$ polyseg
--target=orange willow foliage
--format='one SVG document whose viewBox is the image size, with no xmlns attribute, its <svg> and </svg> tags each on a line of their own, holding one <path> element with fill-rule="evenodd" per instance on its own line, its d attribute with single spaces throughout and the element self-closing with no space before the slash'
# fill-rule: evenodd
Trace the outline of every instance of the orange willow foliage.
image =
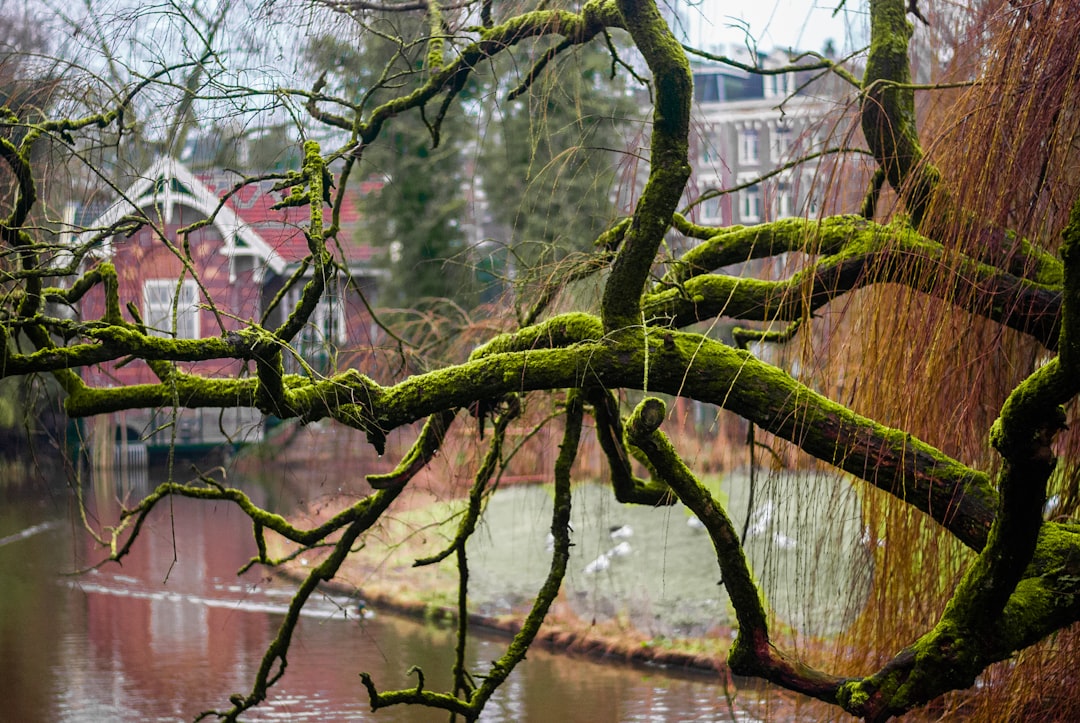
<svg viewBox="0 0 1080 723">
<path fill-rule="evenodd" d="M 983 6 L 952 41 L 959 43 L 942 73 L 942 82 L 979 78 L 970 88 L 937 90 L 920 99 L 922 108 L 933 107 L 921 129 L 928 160 L 942 171 L 941 188 L 928 218 L 937 239 L 953 252 L 989 256 L 1008 269 L 1029 237 L 1055 252 L 1072 203 L 1080 190 L 1080 10 L 1074 2 L 1035 4 L 1022 11 L 1003 3 L 995 12 Z M 904 287 L 880 283 L 856 292 L 826 316 L 829 333 L 824 339 L 807 334 L 801 350 L 804 363 L 830 396 L 883 423 L 904 429 L 975 468 L 993 470 L 1000 462 L 986 438 L 1006 396 L 1048 356 L 1035 340 Z M 883 545 L 875 550 L 873 583 L 861 615 L 835 640 L 829 653 L 838 671 L 857 672 L 878 666 L 935 623 L 973 553 L 904 502 L 868 485 L 860 485 L 864 518 L 874 538 L 887 530 Z M 1074 690 L 1080 679 L 1074 663 L 1080 653 L 1080 633 L 1071 628 L 986 671 L 977 690 L 951 694 L 915 715 L 929 719 L 1000 720 L 1074 720 L 1080 717 L 1080 701 L 1052 691 Z M 1073 462 L 1053 480 L 1049 507 L 1059 516 L 1072 516 L 1080 505 L 1080 466 Z M 1070 428 L 1058 437 L 1058 448 L 1065 459 L 1077 460 L 1080 442 L 1074 408 L 1069 410 Z M 878 207 L 885 217 L 904 211 L 892 197 Z M 958 289 L 956 277 L 940 280 Z"/>
</svg>

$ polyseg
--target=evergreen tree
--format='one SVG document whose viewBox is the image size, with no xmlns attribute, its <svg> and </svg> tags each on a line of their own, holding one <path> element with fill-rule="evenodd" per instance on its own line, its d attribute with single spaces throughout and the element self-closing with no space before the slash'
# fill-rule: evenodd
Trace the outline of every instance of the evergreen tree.
<svg viewBox="0 0 1080 723">
<path fill-rule="evenodd" d="M 637 107 L 622 77 L 610 78 L 611 56 L 604 47 L 592 43 L 560 58 L 558 67 L 542 75 L 525 94 L 496 108 L 482 144 L 479 166 L 492 220 L 505 234 L 508 275 L 523 280 L 546 275 L 545 268 L 572 252 L 588 250 L 592 241 L 613 219 L 613 204 L 619 151 L 627 145 L 629 121 Z M 513 81 L 521 84 L 520 73 Z"/>
<path fill-rule="evenodd" d="M 380 305 L 411 309 L 426 300 L 447 299 L 468 306 L 472 297 L 471 270 L 462 223 L 465 206 L 462 190 L 462 146 L 470 141 L 460 109 L 453 110 L 444 121 L 443 143 L 435 147 L 431 131 L 416 114 L 395 119 L 389 141 L 366 149 L 359 172 L 384 178 L 383 189 L 363 200 L 361 232 L 369 243 L 383 250 L 382 259 L 392 278 L 380 291 Z M 373 21 L 384 33 L 365 35 L 361 45 L 337 37 L 327 35 L 309 43 L 306 54 L 316 70 L 325 71 L 329 91 L 357 102 L 375 104 L 422 82 L 425 44 L 406 41 L 420 32 L 394 16 L 394 24 Z"/>
</svg>

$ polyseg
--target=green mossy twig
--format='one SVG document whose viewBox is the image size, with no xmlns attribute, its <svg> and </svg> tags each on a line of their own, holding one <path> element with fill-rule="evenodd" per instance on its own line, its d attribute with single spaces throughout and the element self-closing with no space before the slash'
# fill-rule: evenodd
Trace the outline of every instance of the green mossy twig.
<svg viewBox="0 0 1080 723">
<path fill-rule="evenodd" d="M 846 679 L 831 676 L 811 668 L 780 653 L 770 642 L 766 613 L 733 523 L 723 508 L 685 465 L 666 436 L 659 429 L 666 415 L 666 406 L 658 398 L 646 397 L 635 409 L 627 423 L 627 439 L 644 452 L 659 475 L 682 501 L 702 522 L 712 541 L 721 573 L 739 624 L 738 635 L 729 654 L 728 662 L 733 673 L 760 677 L 788 688 L 831 703 L 835 703 L 837 690 Z"/>
<path fill-rule="evenodd" d="M 586 391 L 586 398 L 593 407 L 597 439 L 609 465 L 612 486 L 617 501 L 624 504 L 635 504 L 649 506 L 662 506 L 674 504 L 677 500 L 661 475 L 648 482 L 634 476 L 630 460 L 631 450 L 626 443 L 635 444 L 624 433 L 618 402 L 612 392 L 601 388 L 591 388 Z"/>
</svg>

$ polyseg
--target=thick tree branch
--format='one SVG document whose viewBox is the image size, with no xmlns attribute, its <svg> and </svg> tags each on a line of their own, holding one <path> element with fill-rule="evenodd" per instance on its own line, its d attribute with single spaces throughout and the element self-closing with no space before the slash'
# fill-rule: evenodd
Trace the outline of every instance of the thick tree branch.
<svg viewBox="0 0 1080 723">
<path fill-rule="evenodd" d="M 679 395 L 725 407 L 772 433 L 789 440 L 811 454 L 902 498 L 933 517 L 975 550 L 983 547 L 998 501 L 985 475 L 962 465 L 915 438 L 862 417 L 802 385 L 786 373 L 750 355 L 699 335 L 672 331 L 640 333 L 619 342 L 605 340 L 599 320 L 581 313 L 554 319 L 516 334 L 499 337 L 478 351 L 468 363 L 415 376 L 385 388 L 351 370 L 319 382 L 288 376 L 287 405 L 292 414 L 312 421 L 328 415 L 375 436 L 424 417 L 509 393 L 572 387 L 634 388 Z M 172 404 L 172 391 L 165 384 L 121 389 L 93 389 L 67 408 L 70 414 L 81 415 Z M 256 380 L 234 380 L 214 386 L 181 384 L 180 401 L 187 406 L 225 407 L 254 401 Z"/>
<path fill-rule="evenodd" d="M 621 421 L 618 402 L 609 390 L 593 386 L 586 391 L 587 399 L 593 405 L 597 439 L 609 465 L 612 486 L 617 501 L 626 504 L 639 504 L 649 506 L 672 505 L 677 500 L 662 478 L 655 478 L 651 481 L 640 480 L 634 475 Z"/>
<path fill-rule="evenodd" d="M 1080 201 L 1076 201 L 1063 237 L 1062 256 L 1065 266 L 1065 288 L 1059 356 L 1034 372 L 1009 395 L 991 432 L 991 441 L 1005 462 L 998 476 L 999 504 L 986 544 L 960 582 L 936 627 L 895 658 L 879 675 L 846 684 L 842 697 L 846 708 L 871 720 L 885 720 L 954 688 L 968 687 L 987 665 L 1012 653 L 1000 641 L 1003 622 L 1008 626 L 1008 644 L 1022 646 L 1057 608 L 1077 609 L 1070 596 L 1061 601 L 1045 600 L 1047 571 L 1061 582 L 1064 563 L 1054 564 L 1061 556 L 1062 528 L 1042 520 L 1048 480 L 1057 463 L 1051 444 L 1066 418 L 1060 406 L 1080 393 Z M 1071 565 L 1076 553 L 1075 547 L 1065 559 Z M 1067 545 L 1075 545 L 1076 537 L 1066 534 Z M 1043 598 L 1041 607 L 1032 600 Z M 1018 584 L 1030 581 L 1022 590 Z"/>
<path fill-rule="evenodd" d="M 656 92 L 651 143 L 650 173 L 623 239 L 604 288 L 601 306 L 604 325 L 608 332 L 640 325 L 640 298 L 656 255 L 691 172 L 688 159 L 688 139 L 692 80 L 688 61 L 654 3 L 647 0 L 619 0 L 618 5 L 630 33 L 652 72 Z"/>
<path fill-rule="evenodd" d="M 1060 319 L 1061 291 L 1054 285 L 1046 285 L 1025 279 L 956 253 L 949 253 L 940 245 L 917 234 L 901 221 L 884 227 L 857 217 L 836 217 L 817 223 L 790 218 L 760 227 L 737 228 L 688 253 L 658 284 L 673 287 L 646 295 L 642 306 L 645 318 L 681 327 L 722 315 L 742 320 L 795 321 L 853 290 L 887 282 L 903 285 L 1030 335 L 1049 349 L 1056 349 Z M 714 274 L 697 275 L 699 270 L 794 250 L 826 254 L 787 280 L 771 281 Z"/>
<path fill-rule="evenodd" d="M 832 703 L 845 679 L 821 673 L 781 653 L 770 643 L 766 614 L 736 530 L 725 510 L 705 488 L 680 458 L 667 438 L 659 429 L 667 410 L 661 399 L 647 397 L 638 405 L 627 425 L 628 440 L 643 451 L 660 477 L 669 485 L 678 497 L 703 523 L 713 544 L 724 582 L 738 621 L 738 634 L 729 654 L 729 665 L 735 674 L 760 677 L 789 689 Z"/>
<path fill-rule="evenodd" d="M 908 56 L 909 44 L 913 29 L 906 17 L 907 8 L 904 0 L 870 0 L 871 43 L 862 85 L 864 92 L 861 107 L 861 126 L 868 144 L 890 184 L 904 197 L 916 227 L 920 225 L 939 179 L 939 171 L 924 162 L 924 154 L 918 137 L 915 108 Z"/>
</svg>

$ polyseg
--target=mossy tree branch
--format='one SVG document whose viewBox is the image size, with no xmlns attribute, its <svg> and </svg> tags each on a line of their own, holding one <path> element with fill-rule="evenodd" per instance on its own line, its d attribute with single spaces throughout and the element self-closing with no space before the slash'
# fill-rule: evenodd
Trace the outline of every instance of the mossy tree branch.
<svg viewBox="0 0 1080 723">
<path fill-rule="evenodd" d="M 654 3 L 648 0 L 619 0 L 618 5 L 629 32 L 652 72 L 656 95 L 653 117 L 649 176 L 613 263 L 611 273 L 604 287 L 601 309 L 605 330 L 611 331 L 640 325 L 640 298 L 656 255 L 689 177 L 688 141 L 692 80 L 688 61 Z"/>
<path fill-rule="evenodd" d="M 757 675 L 875 720 L 908 710 L 944 691 L 969 684 L 984 667 L 1080 618 L 1080 537 L 1075 528 L 1041 521 L 1047 480 L 1056 461 L 1051 443 L 1063 419 L 1058 407 L 1077 395 L 1079 374 L 1080 203 L 1075 210 L 1063 247 L 1064 267 L 1021 242 L 1018 271 L 946 251 L 922 221 L 939 182 L 919 143 L 907 55 L 911 33 L 903 0 L 870 0 L 872 38 L 861 104 L 862 128 L 879 168 L 862 214 L 873 218 L 884 181 L 899 191 L 915 223 L 874 224 L 866 218 L 837 217 L 814 224 L 796 220 L 719 231 L 689 223 L 675 213 L 689 174 L 687 152 L 692 88 L 687 60 L 652 0 L 589 0 L 578 13 L 541 9 L 495 23 L 486 4 L 481 28 L 466 28 L 454 43 L 445 21 L 456 3 L 426 4 L 429 38 L 424 80 L 418 88 L 369 109 L 320 92 L 282 91 L 305 99 L 313 118 L 351 133 L 349 142 L 324 158 L 315 142 L 305 143 L 302 168 L 285 174 L 286 205 L 309 205 L 308 255 L 285 289 L 304 283 L 299 302 L 275 329 L 267 321 L 212 339 L 184 340 L 149 337 L 136 312 L 124 321 L 117 272 L 108 262 L 81 275 L 73 262 L 65 273 L 76 280 L 68 290 L 43 286 L 50 246 L 36 242 L 30 216 L 38 202 L 29 147 L 43 134 L 112 123 L 122 112 L 31 127 L 21 147 L 0 138 L 0 155 L 14 174 L 11 209 L 0 226 L 0 240 L 19 262 L 1 281 L 22 287 L 5 298 L 0 334 L 4 354 L 0 377 L 52 371 L 67 393 L 66 408 L 74 417 L 147 407 L 250 408 L 307 422 L 329 417 L 358 429 L 381 451 L 388 432 L 416 420 L 428 419 L 413 447 L 391 474 L 369 478 L 376 492 L 312 529 L 302 529 L 254 505 L 243 493 L 216 483 L 161 485 L 107 530 L 111 561 L 125 557 L 154 505 L 172 495 L 229 501 L 250 517 L 258 554 L 251 564 L 276 564 L 267 554 L 266 529 L 304 546 L 326 546 L 330 554 L 305 578 L 261 664 L 250 692 L 233 696 L 231 710 L 207 713 L 232 720 L 261 701 L 284 672 L 288 647 L 300 611 L 319 582 L 333 577 L 353 546 L 440 447 L 458 410 L 468 408 L 479 417 L 507 402 L 475 481 L 469 511 L 451 548 L 460 563 L 459 615 L 465 620 L 468 571 L 463 542 L 472 534 L 520 393 L 569 389 L 564 439 L 555 465 L 554 556 L 546 579 L 519 634 L 479 687 L 466 680 L 462 624 L 452 693 L 426 692 L 421 670 L 416 688 L 379 694 L 369 676 L 362 679 L 374 707 L 413 702 L 473 718 L 530 647 L 565 574 L 569 555 L 570 469 L 578 448 L 585 402 L 590 401 L 618 500 L 656 504 L 679 497 L 702 519 L 710 535 L 741 626 L 730 660 L 734 671 Z M 597 253 L 574 279 L 611 267 L 603 288 L 599 315 L 570 314 L 542 320 L 554 297 L 547 292 L 522 318 L 525 327 L 485 343 L 464 362 L 382 385 L 352 369 L 323 378 L 285 374 L 283 356 L 314 310 L 334 265 L 326 242 L 338 229 L 338 217 L 324 224 L 323 209 L 330 196 L 327 163 L 344 156 L 349 170 L 397 114 L 438 106 L 432 134 L 474 71 L 486 61 L 528 39 L 561 36 L 528 76 L 544 73 L 557 53 L 619 27 L 627 29 L 649 67 L 656 92 L 649 176 L 633 214 L 602 235 Z M 871 676 L 851 681 L 807 668 L 772 647 L 763 604 L 730 519 L 687 468 L 659 429 L 665 409 L 648 398 L 624 426 L 613 389 L 667 393 L 720 406 L 924 512 L 978 554 L 936 627 Z M 1026 332 L 1060 354 L 1015 388 L 991 437 L 1004 462 L 995 480 L 902 431 L 882 425 L 816 393 L 779 368 L 681 327 L 726 313 L 742 319 L 797 320 L 848 291 L 879 283 L 898 283 Z M 125 356 L 148 361 L 160 383 L 110 389 L 86 387 L 74 369 Z M 737 279 L 714 272 L 725 265 L 797 250 L 816 257 L 803 273 L 784 281 Z M 255 377 L 219 379 L 181 372 L 167 363 L 211 359 L 255 361 Z M 664 236 L 671 227 L 704 243 L 670 263 L 668 273 L 646 292 Z M 76 304 L 99 285 L 106 299 L 102 318 L 88 321 L 46 316 L 46 301 Z M 148 219 L 130 216 L 94 238 L 137 228 Z M 630 456 L 643 456 L 654 481 L 634 479 Z M 24 355 L 8 345 L 20 333 L 37 349 Z M 317 103 L 336 103 L 353 117 L 321 112 Z M 86 243 L 71 254 L 81 262 L 92 247 Z M 392 85 L 389 67 L 377 85 Z"/>
<path fill-rule="evenodd" d="M 334 545 L 330 554 L 307 575 L 290 600 L 288 610 L 260 663 L 251 691 L 247 695 L 235 694 L 229 698 L 234 707 L 224 711 L 207 711 L 200 715 L 197 721 L 212 715 L 230 723 L 238 720 L 240 715 L 265 700 L 269 689 L 284 675 L 287 665 L 287 656 L 295 628 L 305 605 L 320 583 L 331 580 L 337 573 L 359 536 L 376 522 L 400 490 L 385 490 L 377 493 L 370 499 L 378 501 L 369 506 L 365 514 L 348 525 Z"/>
<path fill-rule="evenodd" d="M 854 290 L 884 283 L 898 283 L 1034 337 L 1049 350 L 1057 347 L 1062 294 L 1059 283 L 1040 283 L 1041 279 L 1060 279 L 1060 266 L 1047 263 L 1042 254 L 1031 256 L 1039 271 L 1034 278 L 1024 278 L 954 252 L 922 236 L 902 221 L 884 226 L 856 217 L 834 217 L 818 223 L 792 218 L 758 227 L 740 227 L 721 233 L 684 255 L 643 300 L 642 307 L 646 320 L 681 327 L 722 315 L 740 320 L 795 321 Z M 819 256 L 803 270 L 784 280 L 775 281 L 703 272 L 710 269 L 754 258 L 768 257 L 786 251 L 802 251 Z"/>
<path fill-rule="evenodd" d="M 327 416 L 368 432 L 382 434 L 427 416 L 509 393 L 572 387 L 647 389 L 717 404 L 753 421 L 757 426 L 793 442 L 815 456 L 899 496 L 931 515 L 974 549 L 982 548 L 998 502 L 985 474 L 966 467 L 906 433 L 877 424 L 816 393 L 781 370 L 750 355 L 700 335 L 673 331 L 656 331 L 616 341 L 604 338 L 599 318 L 574 313 L 493 340 L 466 363 L 418 375 L 385 388 L 351 370 L 317 382 L 303 377 L 286 376 L 292 413 L 312 421 Z M 171 391 L 163 384 L 115 390 L 91 389 L 72 413 L 92 414 L 171 403 Z M 179 382 L 181 403 L 191 406 L 223 407 L 254 400 L 257 380 L 232 380 L 215 388 Z"/>
<path fill-rule="evenodd" d="M 871 150 L 890 185 L 904 197 L 916 227 L 921 223 L 938 182 L 939 172 L 924 161 L 924 155 L 917 131 L 915 105 L 908 55 L 913 28 L 906 17 L 907 7 L 904 0 L 870 0 L 871 43 L 862 85 L 863 91 L 860 116 L 863 133 Z"/>
<path fill-rule="evenodd" d="M 821 673 L 781 653 L 770 642 L 766 613 L 734 524 L 723 508 L 687 467 L 659 428 L 666 414 L 666 407 L 660 399 L 648 397 L 636 407 L 627 425 L 628 440 L 645 453 L 659 477 L 667 483 L 683 503 L 701 520 L 712 541 L 724 582 L 739 624 L 737 637 L 729 653 L 729 664 L 734 674 L 760 677 L 787 688 L 835 704 L 837 692 L 845 679 Z"/>
<path fill-rule="evenodd" d="M 598 442 L 608 462 L 612 486 L 617 501 L 626 504 L 637 504 L 652 506 L 675 504 L 675 497 L 662 478 L 655 478 L 651 481 L 641 480 L 634 475 L 631 460 L 631 451 L 626 443 L 636 444 L 625 438 L 618 402 L 610 391 L 601 387 L 592 387 L 587 390 L 586 397 L 593 407 Z"/>
<path fill-rule="evenodd" d="M 999 502 L 987 542 L 958 585 L 937 626 L 900 654 L 880 674 L 846 684 L 842 699 L 848 709 L 871 720 L 883 720 L 906 711 L 952 689 L 970 686 L 984 667 L 1012 653 L 1001 644 L 1001 629 L 1008 629 L 1009 644 L 1020 646 L 1043 628 L 1042 616 L 1066 607 L 1075 610 L 1069 595 L 1058 600 L 1047 595 L 1045 574 L 1049 559 L 1060 558 L 1061 531 L 1042 519 L 1048 480 L 1058 462 L 1051 443 L 1066 421 L 1061 405 L 1080 393 L 1080 199 L 1073 206 L 1061 249 L 1065 270 L 1065 287 L 1059 355 L 1027 378 L 1009 395 L 991 431 L 991 441 L 1004 461 L 997 479 Z M 1051 568 L 1060 583 L 1062 564 Z M 1075 544 L 1075 536 L 1064 535 L 1065 542 Z M 1021 590 L 1021 581 L 1031 581 Z"/>
<path fill-rule="evenodd" d="M 410 93 L 390 100 L 373 109 L 366 117 L 357 117 L 346 129 L 353 130 L 356 140 L 349 152 L 355 152 L 375 141 L 387 121 L 397 115 L 410 110 L 421 109 L 446 89 L 461 88 L 465 77 L 487 60 L 527 39 L 552 35 L 563 36 L 568 43 L 581 44 L 588 42 L 609 27 L 623 27 L 623 19 L 614 0 L 592 0 L 584 4 L 579 14 L 563 10 L 536 10 L 512 17 L 497 25 L 478 29 L 480 38 L 464 46 L 453 59 L 442 58 L 442 63 L 431 74 L 425 83 Z"/>
</svg>

